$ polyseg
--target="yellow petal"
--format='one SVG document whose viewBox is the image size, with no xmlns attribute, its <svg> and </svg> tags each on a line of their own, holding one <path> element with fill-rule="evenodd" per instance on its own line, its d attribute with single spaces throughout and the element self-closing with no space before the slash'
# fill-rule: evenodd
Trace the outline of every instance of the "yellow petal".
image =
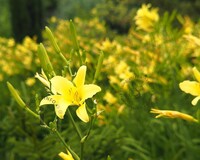
<svg viewBox="0 0 200 160">
<path fill-rule="evenodd" d="M 198 68 L 194 67 L 193 70 L 194 75 L 198 82 L 200 82 L 200 72 L 196 69 Z"/>
<path fill-rule="evenodd" d="M 199 100 L 200 100 L 200 96 L 195 97 L 192 101 L 192 105 L 196 105 Z"/>
<path fill-rule="evenodd" d="M 179 86 L 181 90 L 194 96 L 199 96 L 200 94 L 200 83 L 194 81 L 190 81 L 186 80 L 188 81 L 184 81 L 179 84 Z"/>
<path fill-rule="evenodd" d="M 50 95 L 52 96 L 48 96 L 42 99 L 40 103 L 40 106 L 44 105 L 53 104 L 55 105 L 58 104 L 58 103 L 62 97 L 59 95 Z"/>
<path fill-rule="evenodd" d="M 64 96 L 58 95 L 50 95 L 52 96 L 48 96 L 41 100 L 43 101 L 40 102 L 40 106 L 43 105 L 51 104 L 55 105 L 55 112 L 57 116 L 61 119 L 63 119 L 66 111 L 68 107 L 70 104 L 70 102 L 66 101 L 67 100 L 62 97 Z"/>
<path fill-rule="evenodd" d="M 84 85 L 85 82 L 86 70 L 87 69 L 85 65 L 84 65 L 80 67 L 76 75 L 76 76 L 73 81 L 76 86 L 76 87 L 80 87 Z"/>
<path fill-rule="evenodd" d="M 78 108 L 76 111 L 77 116 L 82 120 L 82 121 L 87 123 L 89 121 L 89 117 L 85 106 L 85 103 L 79 107 Z"/>
<path fill-rule="evenodd" d="M 70 104 L 65 103 L 63 104 L 55 105 L 55 111 L 57 116 L 61 119 L 63 119 L 66 111 L 69 105 Z"/>
<path fill-rule="evenodd" d="M 56 76 L 54 77 L 50 80 L 51 84 L 51 89 L 54 94 L 58 94 L 57 93 L 62 95 L 69 94 L 65 92 L 67 92 L 72 88 L 74 87 L 72 82 L 63 77 L 59 76 Z"/>
<path fill-rule="evenodd" d="M 101 91 L 101 88 L 99 86 L 92 84 L 88 84 L 90 85 L 84 85 L 81 92 L 82 98 L 83 102 L 84 101 L 89 98 L 92 98 L 96 93 Z"/>
</svg>

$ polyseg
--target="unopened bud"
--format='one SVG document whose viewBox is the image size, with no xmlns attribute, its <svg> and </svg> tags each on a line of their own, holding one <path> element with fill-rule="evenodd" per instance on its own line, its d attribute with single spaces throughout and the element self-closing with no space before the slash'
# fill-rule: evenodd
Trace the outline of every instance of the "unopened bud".
<svg viewBox="0 0 200 160">
<path fill-rule="evenodd" d="M 50 41 L 53 46 L 53 47 L 55 50 L 55 51 L 59 53 L 60 51 L 60 49 L 53 34 L 50 29 L 46 26 L 45 29 L 48 37 Z"/>
<path fill-rule="evenodd" d="M 44 47 L 42 43 L 40 43 L 38 47 L 38 54 L 42 67 L 46 73 L 49 73 L 47 74 L 52 76 L 55 75 L 52 65 L 50 61 L 47 53 L 45 48 Z"/>
<path fill-rule="evenodd" d="M 7 85 L 9 90 L 13 97 L 19 105 L 20 106 L 23 108 L 25 108 L 26 105 L 19 95 L 14 87 L 8 82 L 7 81 Z"/>
</svg>

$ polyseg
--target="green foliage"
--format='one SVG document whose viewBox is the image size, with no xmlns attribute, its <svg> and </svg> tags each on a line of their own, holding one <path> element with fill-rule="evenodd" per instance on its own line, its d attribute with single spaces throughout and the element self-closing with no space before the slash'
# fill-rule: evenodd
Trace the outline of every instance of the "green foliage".
<svg viewBox="0 0 200 160">
<path fill-rule="evenodd" d="M 0 24 L 2 24 L 0 30 L 0 36 L 3 37 L 10 37 L 11 35 L 11 28 L 9 19 L 10 17 L 9 8 L 8 4 L 6 0 L 0 0 L 1 5 L 0 8 L 0 16 L 1 14 L 0 19 Z"/>
<path fill-rule="evenodd" d="M 164 0 L 160 1 L 156 0 L 150 0 L 152 1 L 146 0 L 139 0 L 141 1 L 135 0 L 122 0 L 124 1 L 118 0 L 103 0 L 103 2 L 96 5 L 96 7 L 92 10 L 94 10 L 94 14 L 101 18 L 102 19 L 106 22 L 107 26 L 118 33 L 127 33 L 130 27 L 133 22 L 133 17 L 135 16 L 136 12 L 136 11 L 142 4 L 146 4 L 151 3 L 154 7 L 158 7 L 159 8 L 159 12 L 162 16 L 166 11 L 172 12 L 177 11 L 183 15 L 187 15 L 194 19 L 197 22 L 199 18 L 199 14 L 198 10 L 200 9 L 200 2 L 197 0 L 190 1 L 186 0 L 176 0 L 172 1 Z"/>
<path fill-rule="evenodd" d="M 116 159 L 123 160 L 127 159 L 150 160 L 170 160 L 187 159 L 196 160 L 200 159 L 199 151 L 200 141 L 200 133 L 199 124 L 177 119 L 157 119 L 150 113 L 150 109 L 155 107 L 162 109 L 175 110 L 190 114 L 199 119 L 199 112 L 195 115 L 199 104 L 195 107 L 191 107 L 192 96 L 183 93 L 179 88 L 178 84 L 184 80 L 189 79 L 193 80 L 191 68 L 195 66 L 199 69 L 200 57 L 199 47 L 193 42 L 188 41 L 184 36 L 189 34 L 185 31 L 186 20 L 183 17 L 183 24 L 176 18 L 179 16 L 177 12 L 166 12 L 153 27 L 151 32 L 136 29 L 136 25 L 131 23 L 130 28 L 128 33 L 124 35 L 116 34 L 113 39 L 109 39 L 105 24 L 97 18 L 86 20 L 75 18 L 74 22 L 76 29 L 76 35 L 75 29 L 69 21 L 65 21 L 61 19 L 56 19 L 54 23 L 50 25 L 59 46 L 60 50 L 55 51 L 56 45 L 53 47 L 48 39 L 44 38 L 44 44 L 52 64 L 57 73 L 65 75 L 68 71 L 67 65 L 63 63 L 63 59 L 59 57 L 58 52 L 62 51 L 63 56 L 72 61 L 67 62 L 71 65 L 73 75 L 80 64 L 77 51 L 81 56 L 85 54 L 85 59 L 88 69 L 86 82 L 91 83 L 93 80 L 98 58 L 102 51 L 104 56 L 99 75 L 95 80 L 97 84 L 101 86 L 102 92 L 97 97 L 97 105 L 100 111 L 104 110 L 97 119 L 85 145 L 85 149 L 84 158 L 88 160 L 95 160 Z M 19 47 L 18 43 L 10 47 L 8 41 L 4 39 L 1 44 L 6 47 L 0 55 L 7 63 L 0 63 L 9 65 L 18 70 L 9 74 L 4 71 L 2 81 L 0 87 L 3 91 L 0 97 L 0 151 L 1 159 L 17 159 L 36 160 L 41 159 L 45 160 L 58 159 L 58 153 L 66 150 L 62 143 L 50 132 L 40 127 L 41 123 L 19 108 L 8 92 L 4 82 L 9 80 L 20 92 L 21 96 L 34 112 L 37 112 L 37 103 L 35 99 L 41 100 L 47 93 L 43 90 L 44 86 L 36 81 L 33 86 L 23 82 L 19 85 L 20 81 L 26 81 L 27 77 L 33 77 L 36 71 L 40 72 L 40 68 L 35 55 L 35 41 L 29 41 L 28 46 L 25 42 Z M 69 120 L 67 114 L 63 120 L 58 120 L 57 127 L 65 141 L 75 150 L 80 155 L 78 135 L 74 133 L 73 127 Z M 53 105 L 41 108 L 40 112 L 40 116 L 48 123 L 54 120 L 55 116 Z M 194 35 L 199 36 L 199 28 L 200 24 L 192 21 L 191 32 Z M 7 58 L 11 56 L 4 57 L 5 50 L 17 59 L 15 65 Z M 87 125 L 80 122 L 78 118 L 74 119 L 86 134 Z M 25 59 L 24 57 L 30 57 L 31 67 L 19 62 Z M 76 117 L 75 110 L 70 106 L 71 115 Z M 24 48 L 21 50 L 21 59 L 17 55 L 18 48 Z M 65 68 L 65 72 L 60 71 L 61 66 Z M 70 27 L 74 33 L 73 37 L 70 33 Z M 107 92 L 114 96 L 107 97 Z"/>
<path fill-rule="evenodd" d="M 87 19 L 91 17 L 90 10 L 94 7 L 99 3 L 101 3 L 102 0 L 83 0 L 85 1 L 79 0 L 75 0 L 77 1 L 71 0 L 63 0 L 59 2 L 57 8 L 55 12 L 55 16 L 56 16 L 60 18 L 67 19 L 72 19 L 76 17 L 84 18 Z"/>
</svg>

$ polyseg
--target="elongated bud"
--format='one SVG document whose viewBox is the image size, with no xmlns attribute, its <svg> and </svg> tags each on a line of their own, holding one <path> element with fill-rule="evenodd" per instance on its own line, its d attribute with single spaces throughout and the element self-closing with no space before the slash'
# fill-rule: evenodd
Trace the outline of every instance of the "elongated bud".
<svg viewBox="0 0 200 160">
<path fill-rule="evenodd" d="M 20 107 L 25 108 L 26 105 L 19 95 L 14 87 L 8 82 L 7 81 L 7 85 L 9 90 L 13 97 L 19 105 Z"/>
<path fill-rule="evenodd" d="M 52 45 L 56 52 L 59 52 L 57 53 L 61 52 L 59 47 L 53 34 L 50 29 L 49 29 L 46 25 L 45 30 L 50 41 Z"/>
<path fill-rule="evenodd" d="M 77 40 L 77 36 L 74 24 L 73 23 L 71 19 L 70 22 L 70 28 L 71 36 L 74 46 L 75 50 L 78 51 L 79 49 L 78 41 Z"/>
<path fill-rule="evenodd" d="M 42 67 L 47 74 L 48 72 L 48 76 L 51 75 L 51 76 L 55 75 L 52 65 L 50 61 L 47 53 L 45 48 L 44 47 L 42 43 L 40 43 L 38 47 L 38 54 L 41 64 Z"/>
<path fill-rule="evenodd" d="M 111 158 L 108 154 L 107 160 L 111 160 Z"/>
<path fill-rule="evenodd" d="M 84 136 L 81 140 L 81 143 L 84 143 L 88 137 L 88 135 Z"/>
<path fill-rule="evenodd" d="M 97 76 L 99 76 L 102 65 L 103 64 L 104 54 L 105 53 L 101 52 L 98 60 L 97 66 L 94 77 L 93 83 L 95 83 L 97 78 L 99 77 Z"/>
<path fill-rule="evenodd" d="M 30 109 L 28 107 L 21 98 L 14 87 L 8 82 L 7 83 L 8 88 L 14 99 L 15 99 L 19 106 L 23 108 L 24 109 L 33 116 L 38 119 L 40 119 L 39 115 L 34 112 Z"/>
</svg>

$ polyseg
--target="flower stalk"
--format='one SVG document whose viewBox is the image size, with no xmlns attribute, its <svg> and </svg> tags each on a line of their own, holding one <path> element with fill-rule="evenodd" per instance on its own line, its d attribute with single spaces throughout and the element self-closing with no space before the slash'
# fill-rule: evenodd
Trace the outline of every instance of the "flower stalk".
<svg viewBox="0 0 200 160">
<path fill-rule="evenodd" d="M 67 111 L 70 119 L 72 123 L 72 124 L 76 131 L 80 139 L 82 139 L 83 136 L 82 135 L 80 128 L 78 126 L 75 122 L 73 117 L 69 109 Z"/>
<path fill-rule="evenodd" d="M 104 55 L 104 54 L 105 53 L 101 52 L 99 57 L 96 69 L 93 81 L 93 83 L 95 83 L 100 73 L 101 68 L 103 63 Z"/>
<path fill-rule="evenodd" d="M 55 135 L 56 134 L 63 144 L 67 149 L 73 156 L 75 159 L 76 160 L 80 160 L 79 156 L 69 147 L 71 146 L 68 146 L 66 142 L 64 140 L 60 134 L 57 130 L 54 130 Z"/>
</svg>

